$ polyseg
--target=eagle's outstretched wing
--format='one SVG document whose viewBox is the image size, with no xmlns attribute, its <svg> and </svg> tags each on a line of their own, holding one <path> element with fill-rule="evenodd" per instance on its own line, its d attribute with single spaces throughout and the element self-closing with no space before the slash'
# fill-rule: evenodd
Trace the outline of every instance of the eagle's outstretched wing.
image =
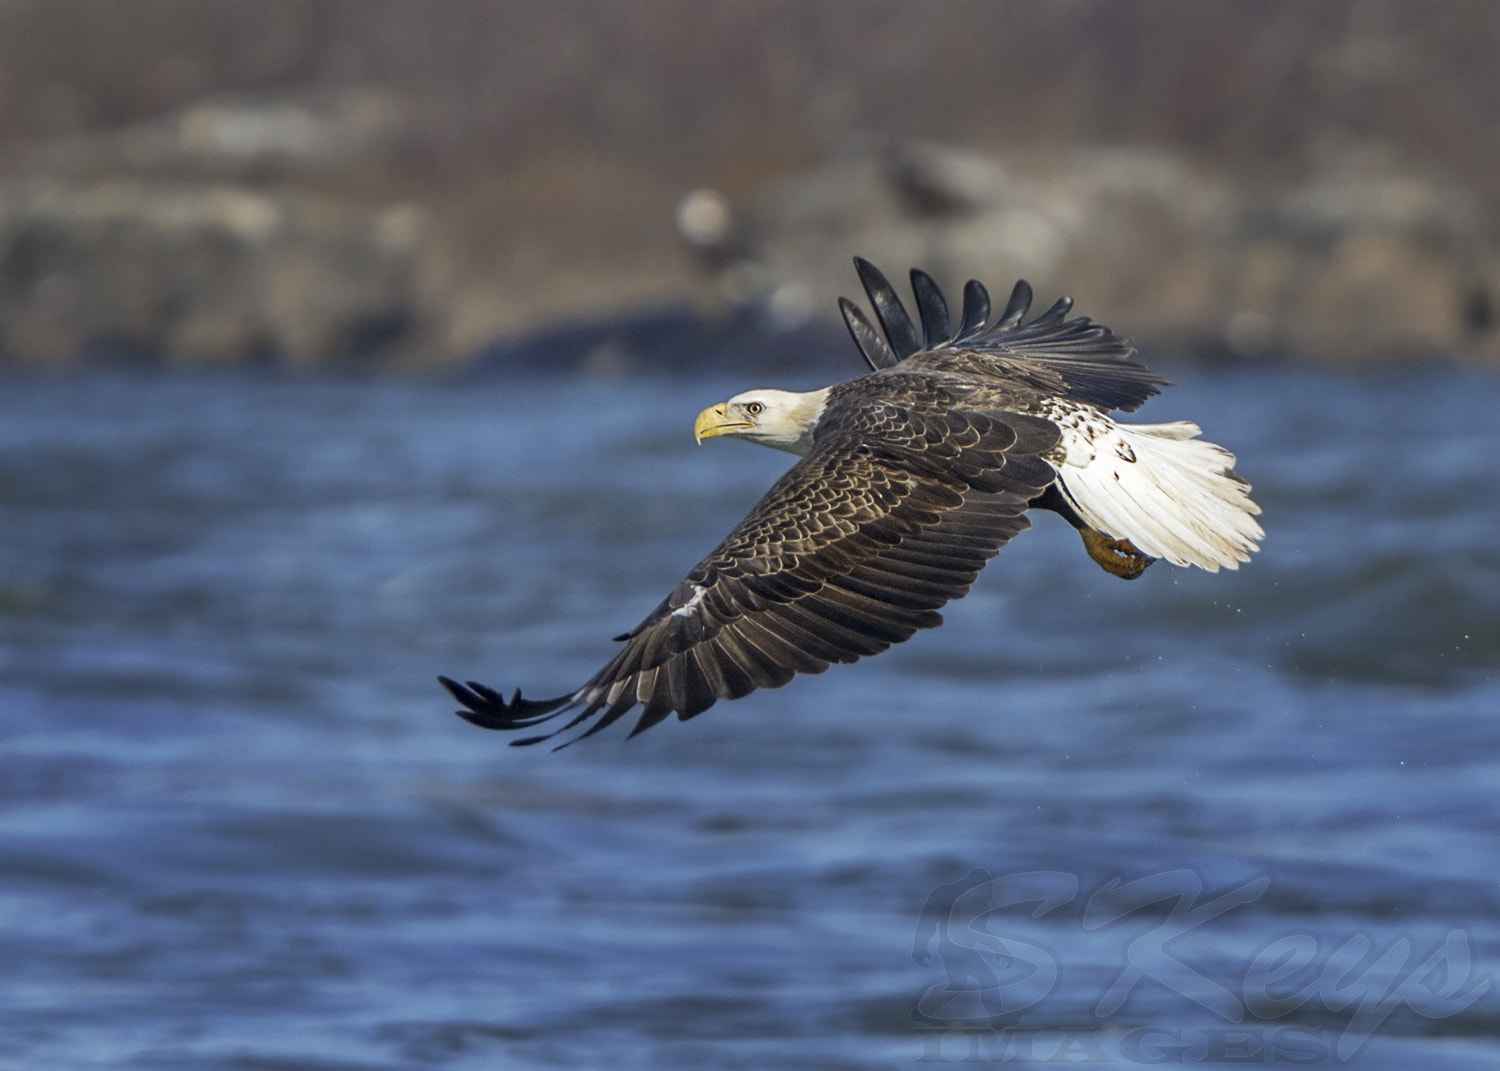
<svg viewBox="0 0 1500 1071">
<path fill-rule="evenodd" d="M 855 257 L 856 269 L 881 328 L 878 332 L 855 303 L 841 297 L 839 305 L 850 334 L 872 369 L 888 368 L 915 356 L 914 365 L 943 368 L 957 355 L 974 355 L 992 366 L 965 368 L 1003 379 L 1014 387 L 1029 387 L 1049 396 L 1103 408 L 1133 411 L 1170 382 L 1133 359 L 1134 350 L 1128 341 L 1086 317 L 1067 318 L 1074 302 L 1064 296 L 1030 322 L 1022 322 L 1032 303 L 1033 289 L 1023 280 L 1017 282 L 1003 311 L 989 323 L 990 301 L 984 285 L 972 280 L 966 285 L 960 325 L 950 333 L 948 306 L 933 279 L 917 268 L 909 273 L 921 324 L 920 333 L 888 279 L 868 261 Z"/>
<path fill-rule="evenodd" d="M 1058 443 L 1058 428 L 1033 416 L 908 408 L 848 391 L 832 395 L 810 452 L 780 479 L 749 514 L 638 627 L 618 638 L 624 645 L 604 668 L 572 693 L 546 700 L 511 699 L 481 684 L 439 679 L 464 708 L 459 715 L 489 729 L 525 729 L 569 712 L 573 717 L 555 731 L 514 741 L 526 745 L 587 724 L 575 739 L 597 732 L 641 705 L 631 736 L 675 714 L 686 720 L 718 701 L 785 684 L 797 673 L 819 673 L 835 662 L 854 662 L 942 622 L 936 609 L 967 592 L 983 566 L 1010 538 L 1027 527 L 1026 505 L 1054 480 L 1054 469 L 1041 457 Z"/>
</svg>

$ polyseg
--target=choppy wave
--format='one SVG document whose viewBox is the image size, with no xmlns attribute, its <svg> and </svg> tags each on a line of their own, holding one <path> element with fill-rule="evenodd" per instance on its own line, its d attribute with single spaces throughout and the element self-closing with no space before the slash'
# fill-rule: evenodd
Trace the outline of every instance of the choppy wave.
<svg viewBox="0 0 1500 1071">
<path fill-rule="evenodd" d="M 1190 373 L 1142 418 L 1190 417 L 1235 451 L 1265 510 L 1265 550 L 1236 574 L 1153 570 L 1126 585 L 1092 567 L 1069 529 L 1046 518 L 1004 551 L 943 627 L 885 655 L 623 741 L 609 734 L 559 754 L 517 750 L 456 720 L 432 679 L 438 671 L 547 695 L 579 681 L 769 484 L 787 459 L 737 444 L 692 445 L 691 415 L 745 384 L 720 381 L 369 383 L 168 376 L 6 380 L 0 393 L 0 721 L 0 899 L 8 1013 L 0 1064 L 21 1067 L 859 1067 L 978 1058 L 1038 1063 L 1058 1054 L 1126 1064 L 1175 1031 L 1182 1062 L 1232 1064 L 1251 1044 L 1293 1063 L 1312 1051 L 1362 1067 L 1489 1067 L 1500 1028 L 1493 985 L 1500 921 L 1494 874 L 1500 756 L 1500 554 L 1495 543 L 1500 381 L 1439 369 L 1361 378 L 1279 369 Z M 912 958 L 937 892 L 985 874 L 943 910 L 923 967 Z M 1297 951 L 1272 1004 L 1249 977 L 1279 951 Z M 1386 995 L 1362 1018 L 1353 983 Z M 995 977 L 944 988 L 965 964 Z"/>
</svg>

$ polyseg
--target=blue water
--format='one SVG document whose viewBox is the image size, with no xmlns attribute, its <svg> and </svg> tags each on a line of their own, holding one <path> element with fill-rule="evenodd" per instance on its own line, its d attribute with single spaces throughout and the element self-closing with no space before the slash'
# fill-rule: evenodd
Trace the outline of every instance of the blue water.
<svg viewBox="0 0 1500 1071">
<path fill-rule="evenodd" d="M 862 1068 L 973 1062 L 1019 1066 L 1316 1064 L 1377 1068 L 1490 1068 L 1500 1055 L 1500 377 L 1435 368 L 1359 376 L 1273 369 L 1188 372 L 1142 418 L 1192 417 L 1235 451 L 1265 510 L 1265 550 L 1236 574 L 1154 568 L 1130 584 L 1101 573 L 1066 526 L 1048 515 L 1002 552 L 944 625 L 884 655 L 624 740 L 612 731 L 554 755 L 463 724 L 433 680 L 438 672 L 549 696 L 579 684 L 791 460 L 739 443 L 692 444 L 697 410 L 759 380 L 381 382 L 122 374 L 0 380 L 0 1067 L 62 1069 L 642 1068 Z"/>
</svg>

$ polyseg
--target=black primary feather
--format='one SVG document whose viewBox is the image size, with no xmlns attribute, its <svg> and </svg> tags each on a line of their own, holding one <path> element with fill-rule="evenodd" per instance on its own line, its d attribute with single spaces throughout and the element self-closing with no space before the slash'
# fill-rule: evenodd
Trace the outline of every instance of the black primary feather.
<svg viewBox="0 0 1500 1071">
<path fill-rule="evenodd" d="M 1025 280 L 1018 280 L 1014 287 L 1005 307 L 994 325 L 994 330 L 1012 329 L 1021 323 L 1033 300 L 1033 290 Z"/>
<path fill-rule="evenodd" d="M 874 309 L 892 351 L 902 360 L 923 348 L 917 329 L 888 279 L 869 261 L 856 257 L 854 261 L 857 273 Z"/>
<path fill-rule="evenodd" d="M 1060 397 L 1106 409 L 1133 411 L 1170 382 L 1133 359 L 1134 349 L 1129 342 L 1086 317 L 1067 318 L 1074 301 L 1063 296 L 1029 322 L 1024 320 L 1033 300 L 1033 290 L 1025 280 L 1017 281 L 1001 314 L 989 324 L 990 298 L 984 285 L 972 280 L 964 287 L 964 304 L 957 332 L 947 340 L 936 340 L 934 336 L 947 333 L 947 306 L 932 279 L 918 269 L 912 272 L 912 285 L 924 326 L 922 339 L 887 278 L 867 261 L 855 257 L 855 267 L 886 337 L 882 341 L 854 303 L 841 298 L 840 305 L 857 345 L 873 369 L 887 368 L 913 357 L 963 350 L 998 359 L 997 376 L 1011 375 L 1036 389 L 1055 391 Z"/>
<path fill-rule="evenodd" d="M 916 301 L 922 328 L 922 349 L 931 349 L 948 341 L 950 337 L 948 305 L 940 289 L 931 277 L 919 269 L 913 268 L 910 273 L 910 281 Z"/>
<path fill-rule="evenodd" d="M 871 325 L 860 308 L 849 299 L 841 297 L 838 304 L 851 337 L 872 370 L 895 366 L 900 359 L 887 343 L 885 337 Z"/>
</svg>

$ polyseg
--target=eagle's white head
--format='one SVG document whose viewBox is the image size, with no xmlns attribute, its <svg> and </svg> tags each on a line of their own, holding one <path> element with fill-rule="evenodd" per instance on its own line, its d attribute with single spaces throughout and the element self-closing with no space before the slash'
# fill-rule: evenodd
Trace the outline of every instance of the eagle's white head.
<svg viewBox="0 0 1500 1071">
<path fill-rule="evenodd" d="M 739 394 L 724 402 L 704 410 L 697 418 L 694 430 L 697 441 L 720 436 L 733 436 L 805 457 L 811 451 L 813 431 L 826 405 L 829 387 L 814 391 L 801 393 L 770 389 L 758 389 Z"/>
</svg>

